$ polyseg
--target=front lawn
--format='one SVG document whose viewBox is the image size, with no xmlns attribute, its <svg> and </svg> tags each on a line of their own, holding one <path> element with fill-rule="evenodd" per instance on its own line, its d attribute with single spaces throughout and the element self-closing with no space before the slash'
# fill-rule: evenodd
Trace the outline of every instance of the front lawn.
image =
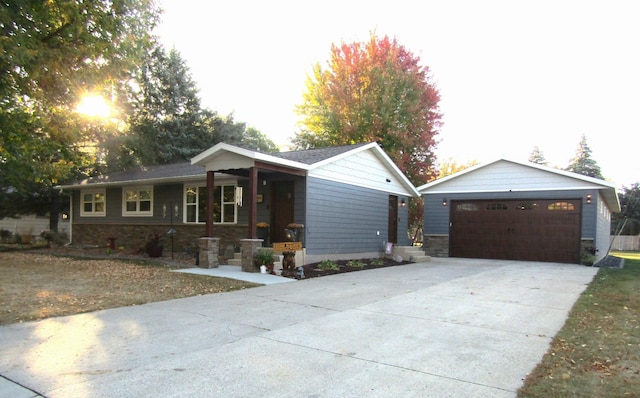
<svg viewBox="0 0 640 398">
<path fill-rule="evenodd" d="M 626 253 L 611 253 L 625 259 L 624 269 L 601 268 L 590 285 L 581 296 L 574 306 L 565 325 L 552 341 L 550 348 L 539 365 L 528 376 L 518 393 L 518 397 L 640 397 L 640 253 Z"/>
<path fill-rule="evenodd" d="M 108 259 L 74 258 L 31 252 L 0 252 L 0 325 L 93 311 L 103 309 L 134 305 L 205 294 L 217 293 L 259 286 L 258 284 L 223 278 L 172 272 L 170 267 L 161 264 L 128 260 Z"/>
</svg>

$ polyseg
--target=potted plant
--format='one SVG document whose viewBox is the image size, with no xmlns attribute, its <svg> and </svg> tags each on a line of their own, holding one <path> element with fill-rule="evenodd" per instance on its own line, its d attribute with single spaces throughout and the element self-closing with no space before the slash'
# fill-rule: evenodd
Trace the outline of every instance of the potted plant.
<svg viewBox="0 0 640 398">
<path fill-rule="evenodd" d="M 147 241 L 145 246 L 145 250 L 149 257 L 155 258 L 162 257 L 163 247 L 160 234 L 155 233 L 148 236 Z"/>
<path fill-rule="evenodd" d="M 265 244 L 269 244 L 269 224 L 268 224 L 264 222 L 261 222 L 256 225 L 257 229 L 257 238 L 263 240 Z"/>
<path fill-rule="evenodd" d="M 581 264 L 589 266 L 593 266 L 597 258 L 596 255 L 598 249 L 594 247 L 587 247 L 581 255 Z"/>
<path fill-rule="evenodd" d="M 258 269 L 259 268 L 262 273 L 266 273 L 275 274 L 274 269 L 274 257 L 272 251 L 267 249 L 261 249 L 254 255 L 254 263 Z"/>
</svg>

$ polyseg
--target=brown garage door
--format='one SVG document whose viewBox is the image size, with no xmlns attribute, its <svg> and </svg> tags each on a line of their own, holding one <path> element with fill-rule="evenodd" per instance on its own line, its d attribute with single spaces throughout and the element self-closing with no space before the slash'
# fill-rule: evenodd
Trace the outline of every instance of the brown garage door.
<svg viewBox="0 0 640 398">
<path fill-rule="evenodd" d="M 581 219 L 581 199 L 569 200 L 497 200 L 451 201 L 450 253 L 452 257 L 482 258 L 571 263 L 579 263 Z"/>
</svg>

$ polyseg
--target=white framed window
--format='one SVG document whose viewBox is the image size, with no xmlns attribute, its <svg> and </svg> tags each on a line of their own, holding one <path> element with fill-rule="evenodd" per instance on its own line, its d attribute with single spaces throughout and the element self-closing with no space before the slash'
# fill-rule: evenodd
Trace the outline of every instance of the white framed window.
<svg viewBox="0 0 640 398">
<path fill-rule="evenodd" d="M 122 191 L 123 192 L 122 207 L 122 216 L 153 216 L 153 186 L 146 186 L 144 187 L 124 187 Z"/>
<path fill-rule="evenodd" d="M 80 216 L 85 217 L 102 217 L 106 216 L 106 198 L 105 189 L 94 189 L 90 190 L 81 190 Z"/>
<path fill-rule="evenodd" d="M 237 224 L 237 210 L 238 202 L 236 194 L 237 189 L 235 184 L 219 185 L 214 187 L 214 200 L 213 219 L 215 224 Z M 206 185 L 185 185 L 184 196 L 184 223 L 206 223 L 207 190 Z"/>
</svg>

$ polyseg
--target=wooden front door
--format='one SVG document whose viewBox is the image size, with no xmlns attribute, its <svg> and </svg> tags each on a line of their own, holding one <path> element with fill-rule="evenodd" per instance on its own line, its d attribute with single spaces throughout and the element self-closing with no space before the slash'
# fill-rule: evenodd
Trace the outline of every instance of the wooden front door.
<svg viewBox="0 0 640 398">
<path fill-rule="evenodd" d="M 294 189 L 295 185 L 293 181 L 278 181 L 272 183 L 271 190 L 271 227 L 270 232 L 271 238 L 271 242 L 282 242 L 286 241 L 285 230 L 288 224 L 295 222 L 294 217 Z"/>
<path fill-rule="evenodd" d="M 398 223 L 398 197 L 394 195 L 390 195 L 388 203 L 388 235 L 387 242 L 397 243 L 398 241 L 397 237 Z"/>
</svg>

